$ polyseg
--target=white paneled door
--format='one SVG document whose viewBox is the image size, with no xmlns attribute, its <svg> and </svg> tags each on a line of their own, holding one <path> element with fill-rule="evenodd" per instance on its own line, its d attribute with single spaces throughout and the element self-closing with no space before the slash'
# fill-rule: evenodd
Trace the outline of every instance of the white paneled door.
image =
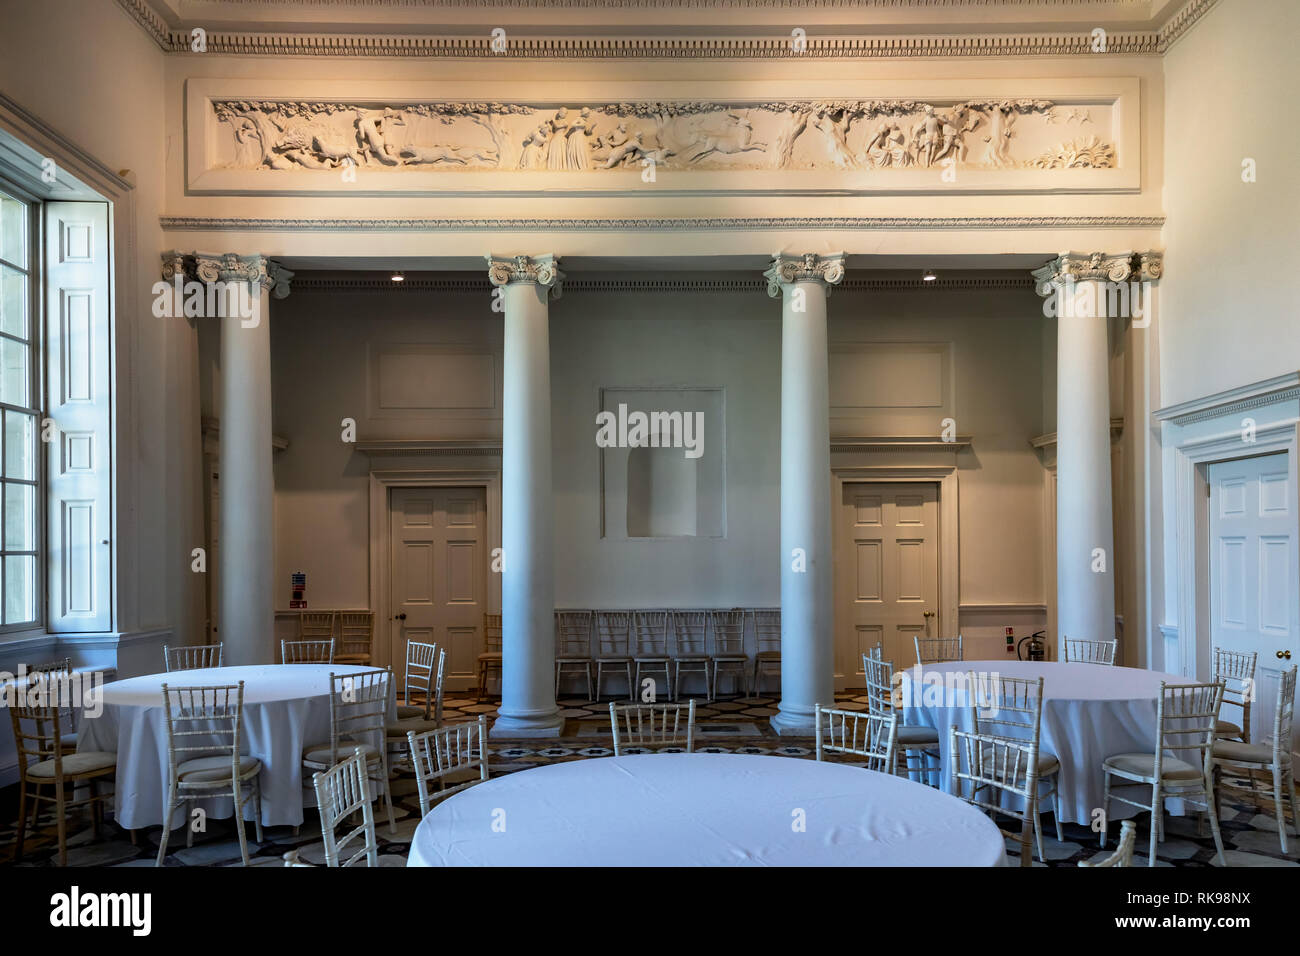
<svg viewBox="0 0 1300 956">
<path fill-rule="evenodd" d="M 1292 485 L 1287 454 L 1272 454 L 1209 465 L 1209 609 L 1211 645 L 1233 650 L 1258 651 L 1257 700 L 1252 712 L 1252 737 L 1257 740 L 1271 731 L 1279 672 L 1300 660 L 1300 583 L 1297 579 L 1296 490 Z M 1239 709 L 1227 706 L 1224 718 L 1239 722 Z M 1212 660 L 1208 647 L 1199 659 Z"/>
<path fill-rule="evenodd" d="M 938 532 L 938 485 L 928 483 L 845 483 L 838 507 L 836 569 L 836 687 L 862 686 L 861 655 L 882 641 L 885 658 L 899 668 L 914 664 L 913 637 L 918 636 L 944 636 L 939 613 Z"/>
<path fill-rule="evenodd" d="M 407 640 L 434 642 L 447 653 L 445 677 L 448 689 L 463 689 L 474 685 L 477 658 L 483 649 L 483 617 L 486 607 L 487 539 L 485 493 L 482 488 L 394 488 L 391 492 L 391 633 L 393 670 L 400 674 L 404 665 Z"/>
</svg>

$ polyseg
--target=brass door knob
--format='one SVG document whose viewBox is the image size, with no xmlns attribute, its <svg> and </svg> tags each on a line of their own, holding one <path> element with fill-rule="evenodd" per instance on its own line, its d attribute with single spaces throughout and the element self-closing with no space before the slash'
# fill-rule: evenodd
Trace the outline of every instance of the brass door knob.
<svg viewBox="0 0 1300 956">
<path fill-rule="evenodd" d="M 1291 659 L 1291 650 L 1280 650 L 1276 652 L 1276 657 L 1279 659 Z"/>
</svg>

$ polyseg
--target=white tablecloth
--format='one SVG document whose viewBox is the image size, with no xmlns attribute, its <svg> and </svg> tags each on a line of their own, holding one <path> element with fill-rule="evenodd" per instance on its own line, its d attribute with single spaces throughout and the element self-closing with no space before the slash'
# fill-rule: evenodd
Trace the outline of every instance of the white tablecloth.
<svg viewBox="0 0 1300 956">
<path fill-rule="evenodd" d="M 1004 863 L 1004 842 L 997 828 L 977 810 L 929 787 L 852 766 L 773 756 L 710 754 L 653 754 L 573 761 L 510 774 L 467 789 L 438 804 L 415 831 L 408 866 L 721 866 L 744 865 L 837 866 L 996 866 Z"/>
<path fill-rule="evenodd" d="M 1033 679 L 1044 676 L 1040 749 L 1055 754 L 1061 762 L 1060 793 L 1062 818 L 1083 825 L 1091 824 L 1093 810 L 1102 807 L 1104 788 L 1103 762 L 1109 756 L 1129 752 L 1151 753 L 1155 745 L 1157 706 L 1161 683 L 1182 684 L 1194 682 L 1182 676 L 1148 670 L 1080 663 L 1014 661 L 970 661 L 926 666 L 920 686 L 912 684 L 918 669 L 914 667 L 902 674 L 904 695 L 912 694 L 911 705 L 904 709 L 904 722 L 938 728 L 943 756 L 943 788 L 949 789 L 949 747 L 951 726 L 972 731 L 969 708 L 956 676 L 971 671 L 983 675 Z M 1118 820 L 1140 812 L 1117 802 L 1111 805 L 1111 819 Z M 945 688 L 957 688 L 940 696 L 936 679 L 946 680 Z M 1167 805 L 1172 812 L 1181 811 L 1181 800 Z"/>
<path fill-rule="evenodd" d="M 310 776 L 304 781 L 301 763 L 304 745 L 329 741 L 329 712 L 330 676 L 359 673 L 375 669 L 359 665 L 267 665 L 212 668 L 142 676 L 106 684 L 101 689 L 103 714 L 82 721 L 77 750 L 117 752 L 116 821 L 128 830 L 161 824 L 167 783 L 167 737 L 161 685 L 186 686 L 234 684 L 244 680 L 243 751 L 261 759 L 262 824 L 267 825 L 301 825 L 305 806 L 315 806 Z M 190 802 L 182 807 L 202 807 L 210 818 L 229 818 L 234 811 L 231 798 Z M 396 720 L 395 687 L 390 687 L 390 721 Z M 173 814 L 172 827 L 182 825 L 185 808 Z M 251 801 L 245 816 L 252 820 Z"/>
</svg>

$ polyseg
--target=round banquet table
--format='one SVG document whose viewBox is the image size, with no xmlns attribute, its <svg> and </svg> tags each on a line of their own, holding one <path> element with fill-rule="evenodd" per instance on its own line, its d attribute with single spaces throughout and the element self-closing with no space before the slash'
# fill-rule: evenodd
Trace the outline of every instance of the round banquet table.
<svg viewBox="0 0 1300 956">
<path fill-rule="evenodd" d="M 88 712 L 80 724 L 78 751 L 116 751 L 115 817 L 119 825 L 132 830 L 161 824 L 167 784 L 167 734 L 161 687 L 164 682 L 172 686 L 203 686 L 244 683 L 242 751 L 262 760 L 260 779 L 263 825 L 301 825 L 305 806 L 314 806 L 311 778 L 303 779 L 302 755 L 305 745 L 329 740 L 330 675 L 356 674 L 377 669 L 358 665 L 302 664 L 218 667 L 140 676 L 106 684 L 87 695 Z M 210 818 L 229 818 L 233 813 L 233 801 L 228 797 L 183 802 L 172 817 L 171 826 L 180 826 L 189 807 L 202 807 Z M 395 688 L 390 681 L 389 722 L 396 721 Z M 103 702 L 99 716 L 88 716 L 97 708 L 96 693 Z M 251 800 L 244 815 L 251 821 L 254 809 Z"/>
<path fill-rule="evenodd" d="M 436 806 L 416 828 L 407 866 L 1004 866 L 1004 841 L 997 827 L 980 812 L 957 799 L 917 783 L 848 765 L 774 756 L 721 754 L 649 754 L 573 761 L 512 773 L 461 791 Z"/>
<path fill-rule="evenodd" d="M 1094 810 L 1103 806 L 1104 786 L 1103 761 L 1119 753 L 1152 752 L 1155 745 L 1157 706 L 1161 683 L 1182 684 L 1194 682 L 1180 675 L 1133 668 L 1083 663 L 1004 660 L 955 662 L 925 665 L 921 685 L 914 684 L 918 667 L 902 672 L 905 725 L 932 726 L 940 731 L 944 790 L 950 789 L 950 730 L 954 724 L 966 732 L 973 729 L 967 698 L 958 677 L 973 670 L 980 675 L 1030 679 L 1044 678 L 1040 750 L 1052 753 L 1061 761 L 1059 786 L 1062 819 L 1090 826 Z M 1110 816 L 1115 821 L 1140 813 L 1138 809 L 1113 801 Z M 1181 811 L 1181 801 L 1170 801 L 1167 808 L 1176 813 Z M 1013 735 L 1005 728 L 998 728 L 998 734 Z"/>
</svg>

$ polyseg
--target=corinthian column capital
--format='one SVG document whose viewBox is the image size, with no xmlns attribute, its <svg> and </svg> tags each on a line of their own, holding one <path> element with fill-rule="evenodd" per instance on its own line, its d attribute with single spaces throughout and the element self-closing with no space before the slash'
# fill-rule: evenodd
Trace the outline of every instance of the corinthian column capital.
<svg viewBox="0 0 1300 956">
<path fill-rule="evenodd" d="M 1107 282 L 1150 281 L 1158 280 L 1162 274 L 1163 253 L 1157 251 L 1135 252 L 1127 251 L 1118 254 L 1064 252 L 1032 272 L 1038 294 L 1045 297 L 1050 295 L 1060 286 L 1080 281 L 1091 280 Z"/>
<path fill-rule="evenodd" d="M 559 269 L 560 258 L 552 253 L 533 257 L 521 255 L 510 257 L 505 257 L 489 254 L 485 257 L 488 263 L 488 276 L 492 286 L 503 287 L 513 283 L 535 284 L 549 289 L 550 299 L 558 299 L 561 294 L 564 273 Z"/>
<path fill-rule="evenodd" d="M 846 255 L 842 252 L 824 255 L 809 253 L 798 255 L 780 253 L 774 254 L 772 265 L 763 273 L 768 282 L 768 295 L 773 298 L 781 296 L 783 286 L 799 282 L 819 281 L 826 285 L 828 294 L 831 287 L 841 282 L 845 273 Z"/>
<path fill-rule="evenodd" d="M 285 298 L 289 293 L 293 273 L 261 253 L 243 256 L 234 253 L 214 254 L 198 252 L 184 253 L 173 250 L 162 253 L 162 278 L 170 283 L 179 275 L 186 279 L 208 284 L 218 282 L 246 282 L 271 291 L 276 298 Z"/>
</svg>

